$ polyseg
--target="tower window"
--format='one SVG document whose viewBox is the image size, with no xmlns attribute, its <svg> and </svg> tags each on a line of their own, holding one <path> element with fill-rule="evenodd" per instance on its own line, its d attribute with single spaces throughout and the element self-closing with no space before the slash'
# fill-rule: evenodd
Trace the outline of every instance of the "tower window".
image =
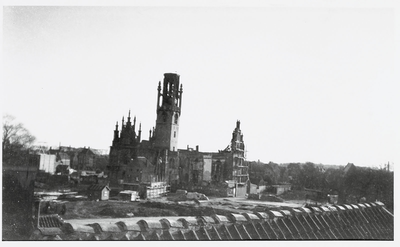
<svg viewBox="0 0 400 247">
<path fill-rule="evenodd" d="M 179 117 L 177 113 L 175 114 L 174 123 L 177 124 L 178 124 L 178 117 Z"/>
<path fill-rule="evenodd" d="M 176 131 L 174 131 L 174 138 L 176 138 Z"/>
</svg>

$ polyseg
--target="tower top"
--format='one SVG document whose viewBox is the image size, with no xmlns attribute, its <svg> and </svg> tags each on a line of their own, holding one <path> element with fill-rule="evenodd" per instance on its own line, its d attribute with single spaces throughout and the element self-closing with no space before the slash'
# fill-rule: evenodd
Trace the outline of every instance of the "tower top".
<svg viewBox="0 0 400 247">
<path fill-rule="evenodd" d="M 178 133 L 179 127 L 179 122 L 181 111 L 182 94 L 183 92 L 182 88 L 182 84 L 180 84 L 180 76 L 176 73 L 164 73 L 164 77 L 162 82 L 159 82 L 157 90 L 158 92 L 156 113 L 157 111 L 156 127 L 153 131 L 153 135 L 155 136 L 154 143 L 154 147 L 162 149 L 166 149 L 170 151 L 174 151 L 177 150 Z"/>
<path fill-rule="evenodd" d="M 176 73 L 164 73 L 164 76 L 178 76 L 179 78 L 180 75 Z"/>
<path fill-rule="evenodd" d="M 237 120 L 236 124 L 236 128 L 239 129 L 240 129 L 240 120 Z"/>
</svg>

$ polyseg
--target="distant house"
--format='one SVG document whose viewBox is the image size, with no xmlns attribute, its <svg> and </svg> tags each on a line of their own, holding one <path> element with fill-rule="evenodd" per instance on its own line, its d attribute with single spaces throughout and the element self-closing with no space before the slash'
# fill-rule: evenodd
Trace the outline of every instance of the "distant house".
<svg viewBox="0 0 400 247">
<path fill-rule="evenodd" d="M 273 191 L 276 195 L 280 195 L 287 191 L 291 190 L 291 186 L 293 185 L 289 184 L 282 184 L 280 185 L 272 185 L 273 189 Z"/>
<path fill-rule="evenodd" d="M 52 149 L 50 146 L 49 154 L 56 155 L 56 161 L 58 164 L 59 165 L 64 165 L 69 167 L 70 165 L 70 156 L 65 152 L 63 152 L 61 148 L 57 149 Z"/>
<path fill-rule="evenodd" d="M 94 166 L 96 154 L 89 148 L 83 147 L 85 148 L 81 149 L 77 156 L 79 169 L 84 170 L 90 170 L 94 168 Z"/>
<path fill-rule="evenodd" d="M 257 194 L 257 189 L 258 185 L 256 184 L 252 184 L 250 180 L 250 178 L 247 182 L 247 191 L 248 189 L 247 193 L 250 194 Z"/>
<path fill-rule="evenodd" d="M 119 200 L 126 201 L 138 201 L 140 199 L 138 191 L 126 190 L 122 191 L 121 191 L 118 196 Z"/>
<path fill-rule="evenodd" d="M 57 156 L 56 160 L 60 163 L 59 164 L 70 167 L 70 157 L 67 153 L 63 152 L 58 152 L 56 158 Z"/>
<path fill-rule="evenodd" d="M 266 190 L 266 184 L 264 180 L 262 179 L 261 179 L 258 184 L 257 193 L 261 193 Z"/>
<path fill-rule="evenodd" d="M 102 201 L 109 200 L 109 197 L 111 189 L 110 189 L 108 185 L 99 185 L 96 184 L 89 186 L 87 190 L 88 195 L 88 199 L 93 200 L 98 200 Z"/>
<path fill-rule="evenodd" d="M 248 194 L 257 194 L 261 193 L 266 190 L 267 186 L 266 187 L 266 182 L 261 178 L 260 180 L 256 178 L 255 179 L 254 176 L 249 178 L 247 186 L 248 190 Z"/>
<path fill-rule="evenodd" d="M 48 151 L 50 155 L 54 155 L 56 156 L 55 163 L 55 173 L 60 175 L 60 174 L 64 175 L 68 174 L 68 170 L 70 169 L 71 165 L 71 159 L 69 154 L 63 151 L 63 150 L 61 147 L 57 148 L 59 149 L 50 147 L 49 151 Z"/>
<path fill-rule="evenodd" d="M 349 163 L 344 167 L 343 171 L 346 177 L 346 175 L 348 175 L 354 171 L 355 171 L 356 167 L 353 163 Z"/>
</svg>

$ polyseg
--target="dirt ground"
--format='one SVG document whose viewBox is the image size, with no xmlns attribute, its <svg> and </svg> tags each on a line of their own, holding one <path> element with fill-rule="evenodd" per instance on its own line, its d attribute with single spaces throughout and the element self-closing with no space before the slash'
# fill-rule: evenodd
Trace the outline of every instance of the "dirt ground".
<svg viewBox="0 0 400 247">
<path fill-rule="evenodd" d="M 66 213 L 61 218 L 68 219 L 102 218 L 118 218 L 141 217 L 164 216 L 172 216 L 211 215 L 216 212 L 210 206 L 200 206 L 194 202 L 182 203 L 170 202 L 160 199 L 156 199 L 154 200 L 147 200 L 139 202 L 109 201 L 84 201 L 66 202 L 67 209 Z"/>
<path fill-rule="evenodd" d="M 210 198 L 210 200 L 196 201 L 183 201 L 171 200 L 171 197 L 162 197 L 149 200 L 144 200 L 137 202 L 115 201 L 72 201 L 64 202 L 67 208 L 66 214 L 61 216 L 65 219 L 78 219 L 101 218 L 119 218 L 140 217 L 173 216 L 209 216 L 214 214 L 241 213 L 259 211 L 263 211 L 267 208 L 272 209 L 281 209 L 289 207 L 301 207 L 305 200 L 290 200 L 283 202 L 272 202 L 253 200 L 248 200 L 244 198 Z"/>
</svg>

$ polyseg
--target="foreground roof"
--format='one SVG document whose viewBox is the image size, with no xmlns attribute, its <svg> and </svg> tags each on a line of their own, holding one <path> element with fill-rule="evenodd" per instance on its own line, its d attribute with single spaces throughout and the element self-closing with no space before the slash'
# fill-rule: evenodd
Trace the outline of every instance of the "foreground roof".
<svg viewBox="0 0 400 247">
<path fill-rule="evenodd" d="M 41 216 L 37 230 L 31 235 L 31 240 L 339 240 L 343 239 L 366 240 L 372 239 L 377 240 L 394 240 L 393 228 L 394 216 L 384 206 L 381 202 L 345 205 L 295 208 L 287 210 L 267 210 L 263 212 L 206 216 L 150 217 L 137 218 L 64 220 L 57 215 Z"/>
</svg>

